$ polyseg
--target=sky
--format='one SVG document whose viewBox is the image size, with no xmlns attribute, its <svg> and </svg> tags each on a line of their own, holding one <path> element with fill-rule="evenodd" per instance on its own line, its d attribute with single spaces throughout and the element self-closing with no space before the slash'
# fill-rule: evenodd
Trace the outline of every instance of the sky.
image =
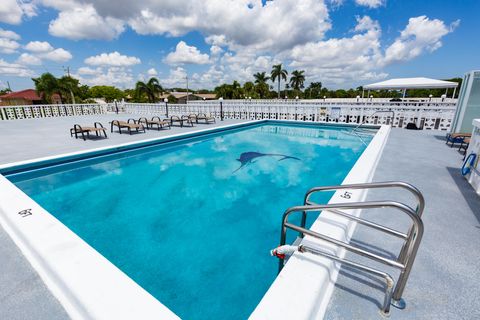
<svg viewBox="0 0 480 320">
<path fill-rule="evenodd" d="M 443 79 L 461 76 L 468 71 L 480 68 L 480 43 L 478 35 L 480 31 L 480 1 L 476 0 L 272 0 L 78 0 L 1 0 L 0 13 L 0 90 L 9 84 L 14 91 L 34 87 L 31 79 L 47 71 L 59 76 L 69 73 L 87 85 L 112 85 L 122 88 L 132 88 L 138 80 L 143 81 L 156 76 L 164 87 L 185 87 L 187 78 L 191 89 L 205 88 L 210 89 L 223 83 L 252 81 L 254 72 L 270 72 L 272 64 L 282 63 L 286 71 L 305 70 L 306 84 L 316 80 L 330 88 L 348 88 L 397 77 L 413 77 L 420 76 Z"/>
</svg>

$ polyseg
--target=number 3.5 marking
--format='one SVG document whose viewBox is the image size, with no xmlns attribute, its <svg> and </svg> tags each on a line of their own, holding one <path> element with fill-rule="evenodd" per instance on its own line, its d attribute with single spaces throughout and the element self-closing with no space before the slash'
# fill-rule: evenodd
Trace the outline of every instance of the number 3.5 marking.
<svg viewBox="0 0 480 320">
<path fill-rule="evenodd" d="M 345 191 L 344 194 L 340 195 L 341 197 L 346 199 L 350 199 L 352 194 L 351 192 Z"/>
<path fill-rule="evenodd" d="M 32 214 L 32 209 L 24 209 L 26 210 L 22 210 L 18 212 L 19 215 L 24 218 L 25 217 L 31 216 L 33 213 Z"/>
</svg>

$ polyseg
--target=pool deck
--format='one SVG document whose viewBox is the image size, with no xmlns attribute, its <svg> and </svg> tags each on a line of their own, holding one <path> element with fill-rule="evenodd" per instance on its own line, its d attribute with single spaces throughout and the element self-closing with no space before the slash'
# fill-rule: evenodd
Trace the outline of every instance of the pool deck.
<svg viewBox="0 0 480 320">
<path fill-rule="evenodd" d="M 443 141 L 444 133 L 393 129 L 388 140 L 373 181 L 401 180 L 411 183 L 422 191 L 427 202 L 423 217 L 425 232 L 404 296 L 408 307 L 404 310 L 392 309 L 390 319 L 467 319 L 480 318 L 480 303 L 478 297 L 480 283 L 480 198 L 461 175 L 462 156 L 454 149 L 447 147 Z M 132 115 L 97 115 L 91 116 L 7 121 L 0 121 L 1 141 L 0 165 L 13 162 L 119 144 L 240 122 L 231 120 L 209 125 L 199 125 L 193 128 L 176 128 L 162 131 L 151 130 L 144 134 L 109 134 L 109 140 L 85 140 L 70 138 L 68 130 L 74 123 L 89 124 L 99 120 L 105 127 L 113 119 L 126 119 Z M 0 227 L 0 253 L 3 258 L 0 267 L 0 319 L 67 319 L 68 316 L 4 230 Z M 381 282 L 360 273 L 343 268 L 340 274 L 325 319 L 383 319 L 377 310 L 384 296 Z M 398 248 L 397 242 L 380 234 L 372 239 L 371 233 L 359 226 L 354 233 L 354 242 L 358 245 L 370 244 L 385 254 Z M 393 227 L 405 226 L 406 218 L 391 212 L 372 211 L 361 214 L 371 220 L 386 223 Z M 392 191 L 386 192 L 377 190 L 369 193 L 368 198 L 378 200 L 389 199 L 411 201 L 402 191 Z"/>
</svg>

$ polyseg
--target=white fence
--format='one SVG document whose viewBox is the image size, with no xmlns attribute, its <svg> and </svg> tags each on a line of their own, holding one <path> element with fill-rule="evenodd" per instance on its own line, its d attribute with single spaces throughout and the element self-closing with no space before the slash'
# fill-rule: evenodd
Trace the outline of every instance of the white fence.
<svg viewBox="0 0 480 320">
<path fill-rule="evenodd" d="M 408 123 L 415 123 L 418 128 L 429 130 L 449 130 L 456 110 L 455 104 L 449 103 L 415 103 L 411 102 L 407 104 L 390 102 L 386 103 L 332 103 L 324 104 L 303 102 L 299 103 L 280 103 L 277 99 L 276 103 L 247 103 L 243 102 L 235 103 L 222 101 L 222 109 L 218 101 L 189 103 L 188 105 L 168 104 L 168 115 L 183 115 L 203 113 L 220 118 L 223 111 L 223 119 L 239 119 L 256 120 L 265 119 L 294 120 L 320 122 L 329 122 L 358 124 L 363 122 L 369 124 L 389 124 L 395 127 L 405 128 Z M 167 112 L 165 103 L 159 104 L 128 104 L 124 106 L 127 113 L 142 115 L 157 115 L 166 116 Z M 378 113 L 372 116 L 376 111 L 393 111 L 393 113 Z"/>
<path fill-rule="evenodd" d="M 203 113 L 220 118 L 222 113 L 224 119 L 238 119 L 251 120 L 270 119 L 359 124 L 363 122 L 369 124 L 389 124 L 395 127 L 405 128 L 409 123 L 415 123 L 419 128 L 427 130 L 449 130 L 456 110 L 455 102 L 429 101 L 417 101 L 411 100 L 398 102 L 374 100 L 370 102 L 356 102 L 356 98 L 341 102 L 318 100 L 289 101 L 269 100 L 224 100 L 221 107 L 219 101 L 197 101 L 186 104 L 168 104 L 168 115 L 183 115 Z M 66 116 L 104 114 L 117 112 L 135 115 L 157 116 L 166 117 L 167 113 L 166 103 L 151 104 L 131 103 L 108 104 L 44 105 L 0 107 L 0 115 L 2 120 Z M 394 115 L 390 113 L 378 113 L 370 116 L 377 111 L 387 111 L 393 111 Z"/>
<path fill-rule="evenodd" d="M 0 119 L 3 120 L 27 119 L 34 118 L 58 117 L 69 116 L 84 115 L 103 114 L 107 112 L 107 106 L 98 104 L 53 104 L 51 105 L 37 105 L 15 106 L 0 106 Z"/>
</svg>

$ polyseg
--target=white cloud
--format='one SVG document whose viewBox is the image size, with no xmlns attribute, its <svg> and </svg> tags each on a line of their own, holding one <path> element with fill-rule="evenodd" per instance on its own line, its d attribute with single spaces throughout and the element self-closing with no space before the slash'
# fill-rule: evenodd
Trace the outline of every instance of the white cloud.
<svg viewBox="0 0 480 320">
<path fill-rule="evenodd" d="M 441 38 L 454 30 L 459 25 L 459 20 L 455 21 L 448 28 L 443 21 L 436 19 L 432 19 L 432 20 L 425 16 L 416 17 L 410 18 L 408 24 L 397 39 L 386 49 L 385 56 L 383 63 L 388 64 L 410 60 L 426 52 L 433 52 L 442 46 Z"/>
<path fill-rule="evenodd" d="M 92 39 L 111 40 L 117 38 L 124 30 L 124 24 L 121 20 L 109 17 L 103 17 L 98 14 L 92 5 L 76 5 L 75 7 L 60 12 L 58 17 L 54 20 L 50 22 L 49 29 L 49 33 L 58 37 L 62 37 L 74 40 L 87 39 Z"/>
<path fill-rule="evenodd" d="M 39 41 L 30 41 L 25 47 L 26 50 L 37 53 L 43 53 L 51 51 L 54 49 L 48 42 L 44 41 L 45 42 Z"/>
<path fill-rule="evenodd" d="M 157 70 L 154 68 L 150 68 L 147 72 L 148 75 L 151 76 L 157 76 L 158 74 Z"/>
<path fill-rule="evenodd" d="M 103 53 L 99 55 L 87 58 L 84 62 L 89 65 L 98 66 L 130 66 L 139 64 L 142 62 L 138 57 L 122 55 L 116 51 L 111 53 Z"/>
<path fill-rule="evenodd" d="M 96 75 L 101 73 L 102 71 L 102 69 L 100 68 L 92 69 L 94 68 L 86 67 L 80 67 L 77 72 L 81 75 Z"/>
<path fill-rule="evenodd" d="M 356 4 L 361 6 L 365 6 L 371 8 L 377 8 L 383 5 L 384 5 L 384 0 L 355 0 Z"/>
<path fill-rule="evenodd" d="M 323 1 L 313 0 L 295 0 L 267 1 L 265 5 L 258 1 L 177 0 L 179 1 L 163 1 L 159 5 L 132 4 L 126 5 L 124 14 L 129 16 L 129 24 L 138 34 L 165 34 L 175 36 L 180 36 L 190 31 L 197 30 L 207 35 L 207 41 L 218 46 L 228 45 L 233 50 L 243 47 L 254 47 L 259 50 L 279 51 L 307 42 L 312 39 L 322 38 L 330 26 L 327 7 Z M 301 24 L 297 21 L 301 18 Z"/>
<path fill-rule="evenodd" d="M 44 59 L 56 62 L 64 62 L 68 61 L 72 59 L 72 54 L 68 51 L 62 48 L 55 48 L 49 43 L 45 41 L 32 41 L 25 45 L 24 49 L 33 53 L 27 57 L 29 58 L 22 58 L 32 61 L 34 60 L 30 56 L 34 56 L 38 59 Z"/>
<path fill-rule="evenodd" d="M 129 68 L 123 67 L 115 67 L 99 67 L 94 69 L 89 67 L 82 67 L 78 69 L 77 73 L 72 74 L 75 78 L 79 79 L 82 84 L 86 84 L 91 86 L 100 85 L 116 86 L 122 88 L 130 88 L 134 86 L 134 78 L 132 72 Z"/>
<path fill-rule="evenodd" d="M 2 59 L 0 59 L 0 75 L 8 76 L 25 77 L 31 77 L 35 75 L 34 72 L 23 65 L 16 63 L 9 63 L 5 61 Z"/>
<path fill-rule="evenodd" d="M 187 45 L 184 41 L 180 41 L 177 45 L 175 51 L 168 54 L 164 60 L 164 62 L 171 65 L 192 64 L 206 64 L 210 62 L 208 54 L 202 54 L 195 46 L 191 46 Z"/>
<path fill-rule="evenodd" d="M 68 51 L 62 48 L 58 48 L 49 52 L 40 54 L 39 56 L 45 59 L 57 62 L 64 62 L 68 61 L 73 58 L 72 57 L 71 53 Z"/>
<path fill-rule="evenodd" d="M 23 11 L 19 3 L 15 0 L 2 0 L 2 4 L 0 6 L 0 22 L 2 22 L 10 24 L 18 24 L 22 21 Z"/>
<path fill-rule="evenodd" d="M 160 83 L 165 86 L 168 87 L 178 87 L 176 86 L 185 87 L 186 85 L 186 81 L 187 73 L 185 69 L 181 67 L 177 67 L 173 69 L 170 69 L 168 77 L 166 78 L 159 79 Z"/>
<path fill-rule="evenodd" d="M 16 41 L 10 39 L 4 38 L 0 38 L 0 53 L 10 54 L 16 52 L 16 51 L 20 46 L 20 44 Z"/>
<path fill-rule="evenodd" d="M 8 30 L 7 30 L 0 28 L 0 36 L 1 38 L 5 38 L 13 40 L 20 40 L 21 36 L 16 33 L 12 31 Z"/>
<path fill-rule="evenodd" d="M 19 57 L 16 62 L 23 65 L 41 65 L 41 59 L 34 55 L 27 53 L 22 53 Z"/>
</svg>

